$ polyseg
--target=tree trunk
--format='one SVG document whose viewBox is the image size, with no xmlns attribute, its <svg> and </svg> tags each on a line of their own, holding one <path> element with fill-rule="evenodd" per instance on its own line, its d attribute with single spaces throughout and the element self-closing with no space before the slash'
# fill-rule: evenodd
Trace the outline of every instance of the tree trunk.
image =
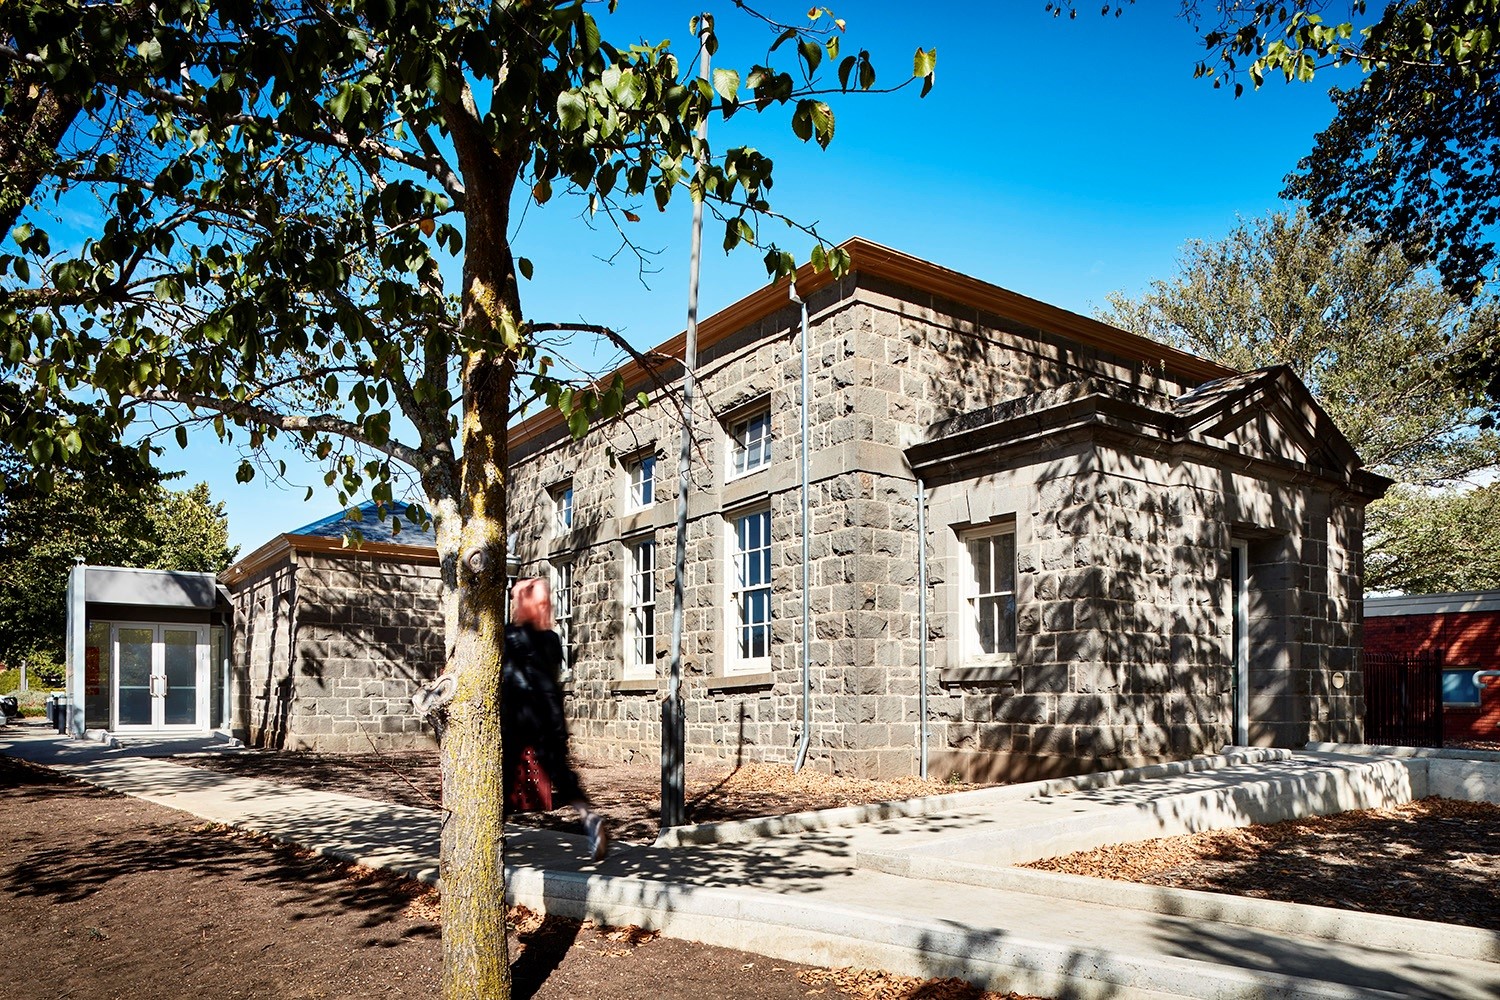
<svg viewBox="0 0 1500 1000">
<path fill-rule="evenodd" d="M 507 424 L 509 395 L 515 366 L 512 335 L 520 323 L 519 292 L 507 235 L 510 197 L 520 164 L 498 157 L 470 99 L 449 108 L 448 122 L 468 189 L 462 305 L 464 336 L 462 447 L 458 504 L 461 527 L 457 572 L 456 629 L 450 630 L 453 646 L 448 670 L 455 684 L 442 743 L 444 814 L 440 861 L 443 917 L 443 1000 L 508 1000 L 511 982 L 506 943 L 504 895 L 501 689 L 506 573 Z"/>
<path fill-rule="evenodd" d="M 443 1000 L 503 1000 L 511 995 L 504 914 L 502 761 L 500 687 L 504 629 L 502 614 L 505 579 L 505 417 L 510 378 L 508 366 L 497 365 L 486 353 L 467 358 L 464 373 L 465 394 L 461 548 L 458 569 L 457 620 L 450 669 L 456 684 L 441 745 L 444 813 L 441 845 Z"/>
</svg>

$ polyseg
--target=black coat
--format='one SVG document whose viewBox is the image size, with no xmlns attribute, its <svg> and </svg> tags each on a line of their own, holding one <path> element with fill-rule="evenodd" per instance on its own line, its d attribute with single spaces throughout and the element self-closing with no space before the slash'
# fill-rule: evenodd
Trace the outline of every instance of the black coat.
<svg viewBox="0 0 1500 1000">
<path fill-rule="evenodd" d="M 531 747 L 552 785 L 553 804 L 557 806 L 584 799 L 579 780 L 569 761 L 569 740 L 559 677 L 564 653 L 557 632 L 507 624 L 502 675 L 502 732 L 506 802 L 511 801 L 517 766 L 524 748 Z"/>
</svg>

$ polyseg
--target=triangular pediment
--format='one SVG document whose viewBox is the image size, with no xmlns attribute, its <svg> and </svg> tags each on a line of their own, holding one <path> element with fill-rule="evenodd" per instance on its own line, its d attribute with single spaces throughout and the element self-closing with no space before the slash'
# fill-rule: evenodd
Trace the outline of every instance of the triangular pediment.
<svg viewBox="0 0 1500 1000">
<path fill-rule="evenodd" d="M 1189 437 L 1212 443 L 1248 457 L 1292 462 L 1347 476 L 1361 467 L 1361 460 L 1340 430 L 1290 368 L 1279 366 L 1213 380 L 1176 399 L 1173 406 Z"/>
</svg>

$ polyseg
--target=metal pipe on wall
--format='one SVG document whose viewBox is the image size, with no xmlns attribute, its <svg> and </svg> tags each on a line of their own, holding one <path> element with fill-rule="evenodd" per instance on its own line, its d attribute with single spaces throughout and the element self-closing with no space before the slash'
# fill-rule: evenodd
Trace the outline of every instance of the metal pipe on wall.
<svg viewBox="0 0 1500 1000">
<path fill-rule="evenodd" d="M 793 772 L 800 772 L 805 763 L 810 747 L 811 722 L 810 661 L 811 612 L 810 607 L 810 500 L 809 425 L 809 367 L 808 312 L 806 302 L 799 297 L 794 279 L 790 288 L 790 299 L 800 307 L 801 365 L 800 410 L 801 515 L 802 635 L 801 649 L 802 689 L 802 731 Z"/>
<path fill-rule="evenodd" d="M 928 775 L 928 702 L 927 603 L 928 596 L 927 579 L 927 556 L 925 498 L 925 487 L 919 475 L 916 480 L 918 564 L 918 604 L 919 618 L 918 637 L 919 673 L 919 778 L 926 779 Z"/>
</svg>

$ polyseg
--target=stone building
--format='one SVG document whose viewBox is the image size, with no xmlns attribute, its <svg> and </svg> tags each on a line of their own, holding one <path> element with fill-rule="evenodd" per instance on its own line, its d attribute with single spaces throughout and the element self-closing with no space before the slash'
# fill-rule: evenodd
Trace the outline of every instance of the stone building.
<svg viewBox="0 0 1500 1000">
<path fill-rule="evenodd" d="M 230 732 L 254 746 L 339 752 L 435 745 L 412 712 L 410 699 L 419 684 L 440 674 L 444 661 L 438 561 L 432 534 L 405 524 L 397 536 L 368 503 L 358 524 L 363 539 L 356 549 L 344 541 L 351 524 L 342 512 L 275 538 L 237 562 L 220 577 L 232 606 Z"/>
<path fill-rule="evenodd" d="M 1360 737 L 1361 540 L 1364 506 L 1384 491 L 1294 375 L 1282 368 L 1243 374 L 864 240 L 851 240 L 849 275 L 800 273 L 810 380 L 807 445 L 810 642 L 803 643 L 800 311 L 785 284 L 768 286 L 701 322 L 685 586 L 684 692 L 689 756 L 789 761 L 804 750 L 813 765 L 866 775 L 1031 777 L 1177 758 L 1232 742 L 1289 746 Z M 574 440 L 556 412 L 541 412 L 512 429 L 511 529 L 523 571 L 553 576 L 571 659 L 570 704 L 574 738 L 587 753 L 656 755 L 670 635 L 679 413 L 667 399 L 680 377 L 681 335 L 621 374 L 656 402 Z"/>
</svg>

